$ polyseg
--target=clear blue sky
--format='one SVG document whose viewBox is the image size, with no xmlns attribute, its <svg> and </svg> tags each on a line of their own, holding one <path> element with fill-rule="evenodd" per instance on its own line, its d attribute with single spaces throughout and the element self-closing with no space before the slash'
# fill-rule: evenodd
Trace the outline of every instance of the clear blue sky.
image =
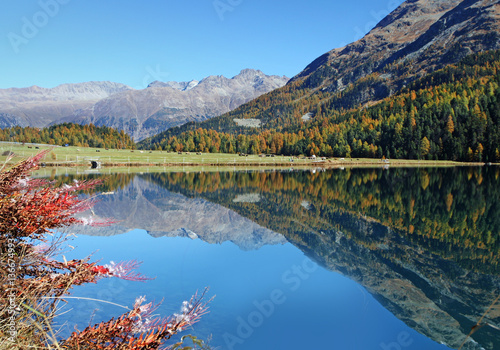
<svg viewBox="0 0 500 350">
<path fill-rule="evenodd" d="M 153 80 L 170 81 L 187 81 L 213 75 L 235 76 L 243 68 L 258 68 L 267 74 L 294 76 L 313 60 L 325 52 L 358 39 L 386 14 L 398 6 L 403 0 L 351 0 L 345 1 L 323 0 L 298 1 L 294 0 L 72 0 L 2 0 L 0 6 L 0 88 L 32 86 L 53 87 L 60 84 L 90 81 L 109 81 L 120 82 L 140 89 Z"/>
</svg>

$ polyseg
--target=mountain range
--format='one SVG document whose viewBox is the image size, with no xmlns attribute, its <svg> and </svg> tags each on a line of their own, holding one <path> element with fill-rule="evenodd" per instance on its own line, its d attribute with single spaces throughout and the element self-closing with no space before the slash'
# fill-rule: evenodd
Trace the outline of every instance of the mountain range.
<svg viewBox="0 0 500 350">
<path fill-rule="evenodd" d="M 311 128 L 325 129 L 323 122 L 335 125 L 345 111 L 351 110 L 362 111 L 403 90 L 413 82 L 441 69 L 457 63 L 470 55 L 500 49 L 500 1 L 492 0 L 407 0 L 380 22 L 362 38 L 341 48 L 334 49 L 317 58 L 283 87 L 249 102 L 226 114 L 202 123 L 190 123 L 166 132 L 145 143 L 153 144 L 171 136 L 179 136 L 183 132 L 200 128 L 211 129 L 232 134 L 258 134 L 264 131 L 307 133 Z M 363 137 L 370 144 L 365 136 L 351 132 L 350 139 Z M 391 113 L 389 109 L 381 117 L 386 119 Z M 333 147 L 340 142 L 333 139 L 329 146 Z M 449 114 L 435 118 L 448 118 Z M 433 143 L 439 143 L 439 137 Z M 241 123 L 247 118 L 247 123 Z"/>
<path fill-rule="evenodd" d="M 106 126 L 125 131 L 137 141 L 160 132 L 170 127 L 180 125 L 188 121 L 202 121 L 227 112 L 265 93 L 282 86 L 288 81 L 287 77 L 272 76 L 266 75 L 259 70 L 245 69 L 231 79 L 220 76 L 209 76 L 200 81 L 180 82 L 152 82 L 146 89 L 136 90 L 126 85 L 112 82 L 90 82 L 74 84 L 64 84 L 51 89 L 38 87 L 0 89 L 0 127 L 23 126 L 43 127 L 53 124 L 68 122 L 83 124 L 93 123 L 98 126 Z"/>
</svg>

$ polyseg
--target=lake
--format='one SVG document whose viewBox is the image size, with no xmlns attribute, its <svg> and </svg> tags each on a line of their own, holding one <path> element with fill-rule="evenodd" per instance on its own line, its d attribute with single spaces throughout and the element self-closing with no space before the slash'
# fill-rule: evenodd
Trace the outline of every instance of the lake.
<svg viewBox="0 0 500 350">
<path fill-rule="evenodd" d="M 499 265 L 500 241 L 500 169 L 496 167 L 447 168 L 348 169 L 292 171 L 179 172 L 128 174 L 89 174 L 53 176 L 57 182 L 102 177 L 104 182 L 94 212 L 97 216 L 114 218 L 118 223 L 108 228 L 74 227 L 77 237 L 70 244 L 76 248 L 65 253 L 66 258 L 79 258 L 92 254 L 103 263 L 134 259 L 142 261 L 141 272 L 156 279 L 143 283 L 110 279 L 73 289 L 73 296 L 92 298 L 130 306 L 138 296 L 146 295 L 147 300 L 164 301 L 158 311 L 164 315 L 179 311 L 182 301 L 209 286 L 208 296 L 215 296 L 207 315 L 188 332 L 204 339 L 211 337 L 211 346 L 221 349 L 447 349 L 458 349 L 465 340 L 464 349 L 500 349 L 500 305 L 493 305 L 481 322 L 486 325 L 467 338 L 470 331 L 497 297 L 500 289 Z M 71 299 L 57 322 L 66 324 L 62 334 L 71 331 L 75 325 L 81 330 L 90 322 L 105 321 L 126 311 L 118 306 L 96 301 Z"/>
</svg>

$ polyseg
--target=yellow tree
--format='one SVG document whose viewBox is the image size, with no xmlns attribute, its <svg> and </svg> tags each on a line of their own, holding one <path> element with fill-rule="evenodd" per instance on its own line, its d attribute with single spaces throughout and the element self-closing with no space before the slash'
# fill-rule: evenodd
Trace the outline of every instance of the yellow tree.
<svg viewBox="0 0 500 350">
<path fill-rule="evenodd" d="M 422 157 L 424 157 L 429 153 L 430 149 L 430 141 L 426 138 L 428 137 L 423 137 L 420 143 L 420 153 Z"/>
<path fill-rule="evenodd" d="M 451 115 L 449 115 L 447 122 L 446 128 L 449 133 L 452 134 L 454 131 L 454 124 L 453 119 Z"/>
</svg>

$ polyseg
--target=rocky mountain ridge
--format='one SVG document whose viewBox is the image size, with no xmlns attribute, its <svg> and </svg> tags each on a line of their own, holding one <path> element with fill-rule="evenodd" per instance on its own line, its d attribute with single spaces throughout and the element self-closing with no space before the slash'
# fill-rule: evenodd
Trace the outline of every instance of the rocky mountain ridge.
<svg viewBox="0 0 500 350">
<path fill-rule="evenodd" d="M 24 126 L 43 127 L 57 120 L 72 114 L 78 109 L 89 108 L 98 101 L 111 95 L 125 91 L 132 90 L 129 86 L 123 84 L 110 82 L 84 82 L 86 83 L 68 84 L 63 84 L 53 88 L 45 88 L 37 86 L 33 86 L 24 88 L 18 88 L 0 89 L 0 127 Z"/>
<path fill-rule="evenodd" d="M 488 0 L 408 0 L 381 21 L 363 38 L 342 48 L 335 49 L 319 57 L 289 82 L 304 80 L 305 85 L 326 90 L 330 92 L 337 92 L 346 90 L 349 84 L 355 84 L 371 74 L 376 81 L 358 93 L 356 103 L 364 103 L 391 94 L 409 82 L 448 64 L 455 63 L 469 54 L 500 48 L 500 2 Z"/>
<path fill-rule="evenodd" d="M 104 98 L 116 93 L 128 90 L 132 90 L 132 88 L 123 84 L 104 81 L 98 82 L 93 81 L 81 83 L 59 85 L 53 88 L 45 88 L 37 86 L 18 88 L 0 89 L 0 100 L 5 103 L 9 100 L 16 102 L 39 101 L 47 101 L 52 99 L 56 101 L 73 100 L 96 100 Z"/>
<path fill-rule="evenodd" d="M 179 82 L 171 81 L 167 82 L 155 81 L 149 84 L 147 88 L 156 87 L 169 87 L 182 91 L 190 90 L 191 89 L 199 84 L 199 81 L 195 80 L 192 80 L 188 82 Z"/>
<path fill-rule="evenodd" d="M 122 84 L 109 82 L 90 82 L 78 84 L 64 84 L 51 89 L 37 87 L 0 89 L 0 127 L 9 127 L 14 125 L 41 127 L 64 122 L 71 122 L 83 124 L 92 123 L 98 126 L 107 126 L 126 131 L 137 141 L 160 132 L 168 128 L 190 121 L 199 121 L 208 119 L 227 112 L 256 97 L 282 86 L 289 80 L 285 77 L 269 76 L 258 70 L 245 69 L 231 79 L 220 76 L 209 76 L 200 81 L 180 82 L 153 82 L 146 89 L 136 90 Z"/>
<path fill-rule="evenodd" d="M 122 92 L 111 96 L 98 102 L 91 108 L 79 111 L 76 115 L 64 120 L 85 124 L 105 125 L 124 130 L 138 141 L 167 129 L 192 121 L 202 121 L 225 113 L 256 97 L 285 84 L 288 78 L 275 76 L 267 76 L 260 71 L 247 69 L 231 79 L 220 76 L 210 76 L 202 80 L 191 88 L 187 88 L 189 84 L 180 84 L 180 88 L 168 86 L 153 86 L 143 90 Z"/>
</svg>

